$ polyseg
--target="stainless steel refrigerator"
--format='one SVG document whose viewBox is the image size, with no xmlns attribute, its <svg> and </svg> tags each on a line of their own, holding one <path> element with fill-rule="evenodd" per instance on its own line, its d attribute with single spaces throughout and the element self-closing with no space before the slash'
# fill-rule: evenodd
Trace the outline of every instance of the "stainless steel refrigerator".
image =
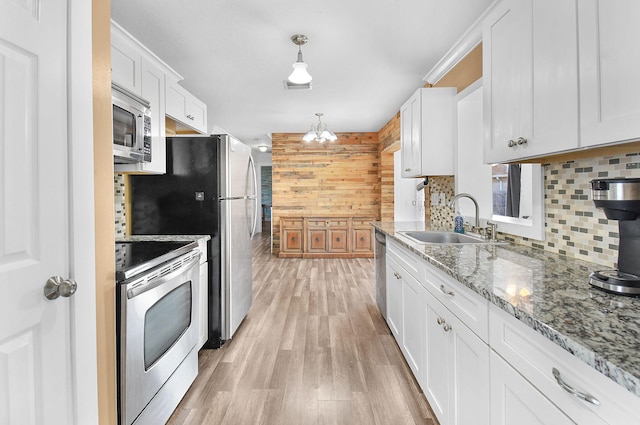
<svg viewBox="0 0 640 425">
<path fill-rule="evenodd" d="M 167 138 L 167 169 L 165 175 L 131 175 L 129 188 L 132 209 L 128 215 L 131 223 L 132 234 L 147 235 L 211 235 L 208 247 L 208 313 L 209 335 L 205 348 L 217 348 L 233 336 L 252 304 L 252 255 L 251 240 L 255 233 L 258 215 L 257 194 L 257 178 L 250 148 L 229 135 L 211 135 Z"/>
</svg>

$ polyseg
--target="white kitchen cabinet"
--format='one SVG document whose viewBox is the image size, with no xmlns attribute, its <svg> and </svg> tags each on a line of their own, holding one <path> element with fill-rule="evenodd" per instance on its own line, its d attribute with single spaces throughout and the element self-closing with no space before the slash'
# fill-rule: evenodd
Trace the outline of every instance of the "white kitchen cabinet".
<svg viewBox="0 0 640 425">
<path fill-rule="evenodd" d="M 484 132 L 484 145 L 483 158 L 485 163 L 506 162 L 579 148 L 578 87 L 577 2 L 559 2 L 552 0 L 504 0 L 486 17 L 483 33 Z"/>
<path fill-rule="evenodd" d="M 407 272 L 403 272 L 401 276 L 402 298 L 402 329 L 401 350 L 415 377 L 420 377 L 423 373 L 423 365 L 424 357 L 423 352 L 424 328 L 426 309 L 426 291 L 415 278 Z"/>
<path fill-rule="evenodd" d="M 201 258 L 199 280 L 200 278 L 200 297 L 199 332 L 199 339 L 198 348 L 201 348 L 206 342 L 208 338 L 208 309 L 209 311 L 208 302 L 208 263 L 206 260 L 206 250 L 203 255 L 204 261 L 203 263 Z"/>
<path fill-rule="evenodd" d="M 437 300 L 432 292 L 426 292 L 426 308 L 425 320 L 423 375 L 420 381 L 425 394 L 440 423 L 444 425 L 489 424 L 489 347 L 457 317 L 450 310 Z"/>
<path fill-rule="evenodd" d="M 558 408 L 500 357 L 495 352 L 491 352 L 490 359 L 490 366 L 492 374 L 491 381 L 491 411 L 492 425 L 572 425 L 576 423 L 570 419 Z"/>
<path fill-rule="evenodd" d="M 401 345 L 401 335 L 403 315 L 402 310 L 402 274 L 406 272 L 392 256 L 386 255 L 386 280 L 387 286 L 386 291 L 387 301 L 387 323 L 392 333 L 399 345 Z"/>
<path fill-rule="evenodd" d="M 140 43 L 121 27 L 112 21 L 111 26 L 111 74 L 112 81 L 116 83 L 142 98 L 142 51 Z"/>
<path fill-rule="evenodd" d="M 166 114 L 180 123 L 202 134 L 207 134 L 207 105 L 185 89 L 175 80 L 166 79 Z"/>
<path fill-rule="evenodd" d="M 454 161 L 453 163 L 455 122 L 454 118 L 455 110 L 454 98 L 456 94 L 456 88 L 448 87 L 444 88 L 419 88 L 400 108 L 402 178 L 436 175 L 453 175 L 454 171 Z"/>
<path fill-rule="evenodd" d="M 493 304 L 490 308 L 490 347 L 515 370 L 516 375 L 522 375 L 521 379 L 515 376 L 507 382 L 500 381 L 494 372 L 494 360 L 491 361 L 492 373 L 492 417 L 504 416 L 508 411 L 512 421 L 495 422 L 501 424 L 521 424 L 518 418 L 527 416 L 529 407 L 521 401 L 529 401 L 529 389 L 525 389 L 524 383 L 537 391 L 554 405 L 574 423 L 591 425 L 640 423 L 640 399 L 619 385 L 508 314 Z M 589 402 L 576 396 L 569 391 L 569 387 L 598 401 Z M 560 380 L 568 387 L 562 387 L 554 375 L 554 369 L 558 371 Z M 540 423 L 557 423 L 552 421 Z M 512 393 L 522 396 L 508 395 Z M 499 380 L 497 384 L 493 380 Z"/>
<path fill-rule="evenodd" d="M 436 281 L 436 273 L 432 266 L 407 249 L 387 237 L 387 321 L 405 358 L 427 398 L 441 425 L 489 424 L 489 346 L 457 316 L 463 317 L 486 338 L 488 318 L 487 301 L 478 295 L 465 292 L 460 286 L 445 280 Z M 437 299 L 443 295 L 443 303 Z"/>
<path fill-rule="evenodd" d="M 614 142 L 636 140 L 640 138 L 640 80 L 637 75 L 640 64 L 640 27 L 637 22 L 640 15 L 640 2 L 633 0 L 601 1 L 594 0 L 579 0 L 579 33 L 581 137 L 581 146 L 591 146 Z"/>
<path fill-rule="evenodd" d="M 147 173 L 162 174 L 166 172 L 165 83 L 166 77 L 175 78 L 178 74 L 117 24 L 112 21 L 111 25 L 112 81 L 126 88 L 149 102 L 151 114 L 152 162 L 124 164 L 114 164 L 115 171 L 125 173 Z"/>
</svg>

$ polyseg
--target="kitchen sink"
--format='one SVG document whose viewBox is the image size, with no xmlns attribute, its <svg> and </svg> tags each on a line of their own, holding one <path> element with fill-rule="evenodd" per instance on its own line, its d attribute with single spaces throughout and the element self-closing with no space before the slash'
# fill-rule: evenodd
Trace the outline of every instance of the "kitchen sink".
<svg viewBox="0 0 640 425">
<path fill-rule="evenodd" d="M 465 234 L 461 234 L 453 232 L 441 231 L 402 231 L 404 232 L 399 232 L 416 242 L 422 244 L 502 244 L 506 243 L 494 240 L 486 240 L 476 236 L 472 236 Z"/>
</svg>

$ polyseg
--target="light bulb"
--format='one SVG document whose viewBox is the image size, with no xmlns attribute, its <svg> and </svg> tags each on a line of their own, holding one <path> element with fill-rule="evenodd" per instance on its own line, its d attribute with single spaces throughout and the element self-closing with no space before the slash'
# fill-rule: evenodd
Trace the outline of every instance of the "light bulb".
<svg viewBox="0 0 640 425">
<path fill-rule="evenodd" d="M 302 62 L 295 62 L 292 66 L 294 69 L 288 79 L 291 83 L 298 84 L 304 84 L 308 83 L 312 81 L 312 77 L 307 71 L 308 64 Z"/>
</svg>

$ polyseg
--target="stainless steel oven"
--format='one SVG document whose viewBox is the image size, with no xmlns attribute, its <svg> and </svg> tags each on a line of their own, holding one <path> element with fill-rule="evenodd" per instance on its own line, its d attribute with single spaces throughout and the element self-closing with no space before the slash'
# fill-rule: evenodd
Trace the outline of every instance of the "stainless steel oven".
<svg viewBox="0 0 640 425">
<path fill-rule="evenodd" d="M 158 250 L 171 250 L 159 256 L 129 268 L 129 275 L 120 274 L 118 304 L 118 319 L 119 419 L 121 425 L 164 424 L 169 417 L 197 375 L 197 352 L 195 348 L 199 335 L 198 325 L 199 293 L 199 274 L 200 252 L 195 241 L 174 250 L 170 244 L 145 242 L 141 245 L 121 244 L 120 250 L 141 251 L 148 255 L 155 255 L 149 245 L 159 246 Z M 136 253 L 126 252 L 125 257 L 136 257 Z"/>
</svg>

